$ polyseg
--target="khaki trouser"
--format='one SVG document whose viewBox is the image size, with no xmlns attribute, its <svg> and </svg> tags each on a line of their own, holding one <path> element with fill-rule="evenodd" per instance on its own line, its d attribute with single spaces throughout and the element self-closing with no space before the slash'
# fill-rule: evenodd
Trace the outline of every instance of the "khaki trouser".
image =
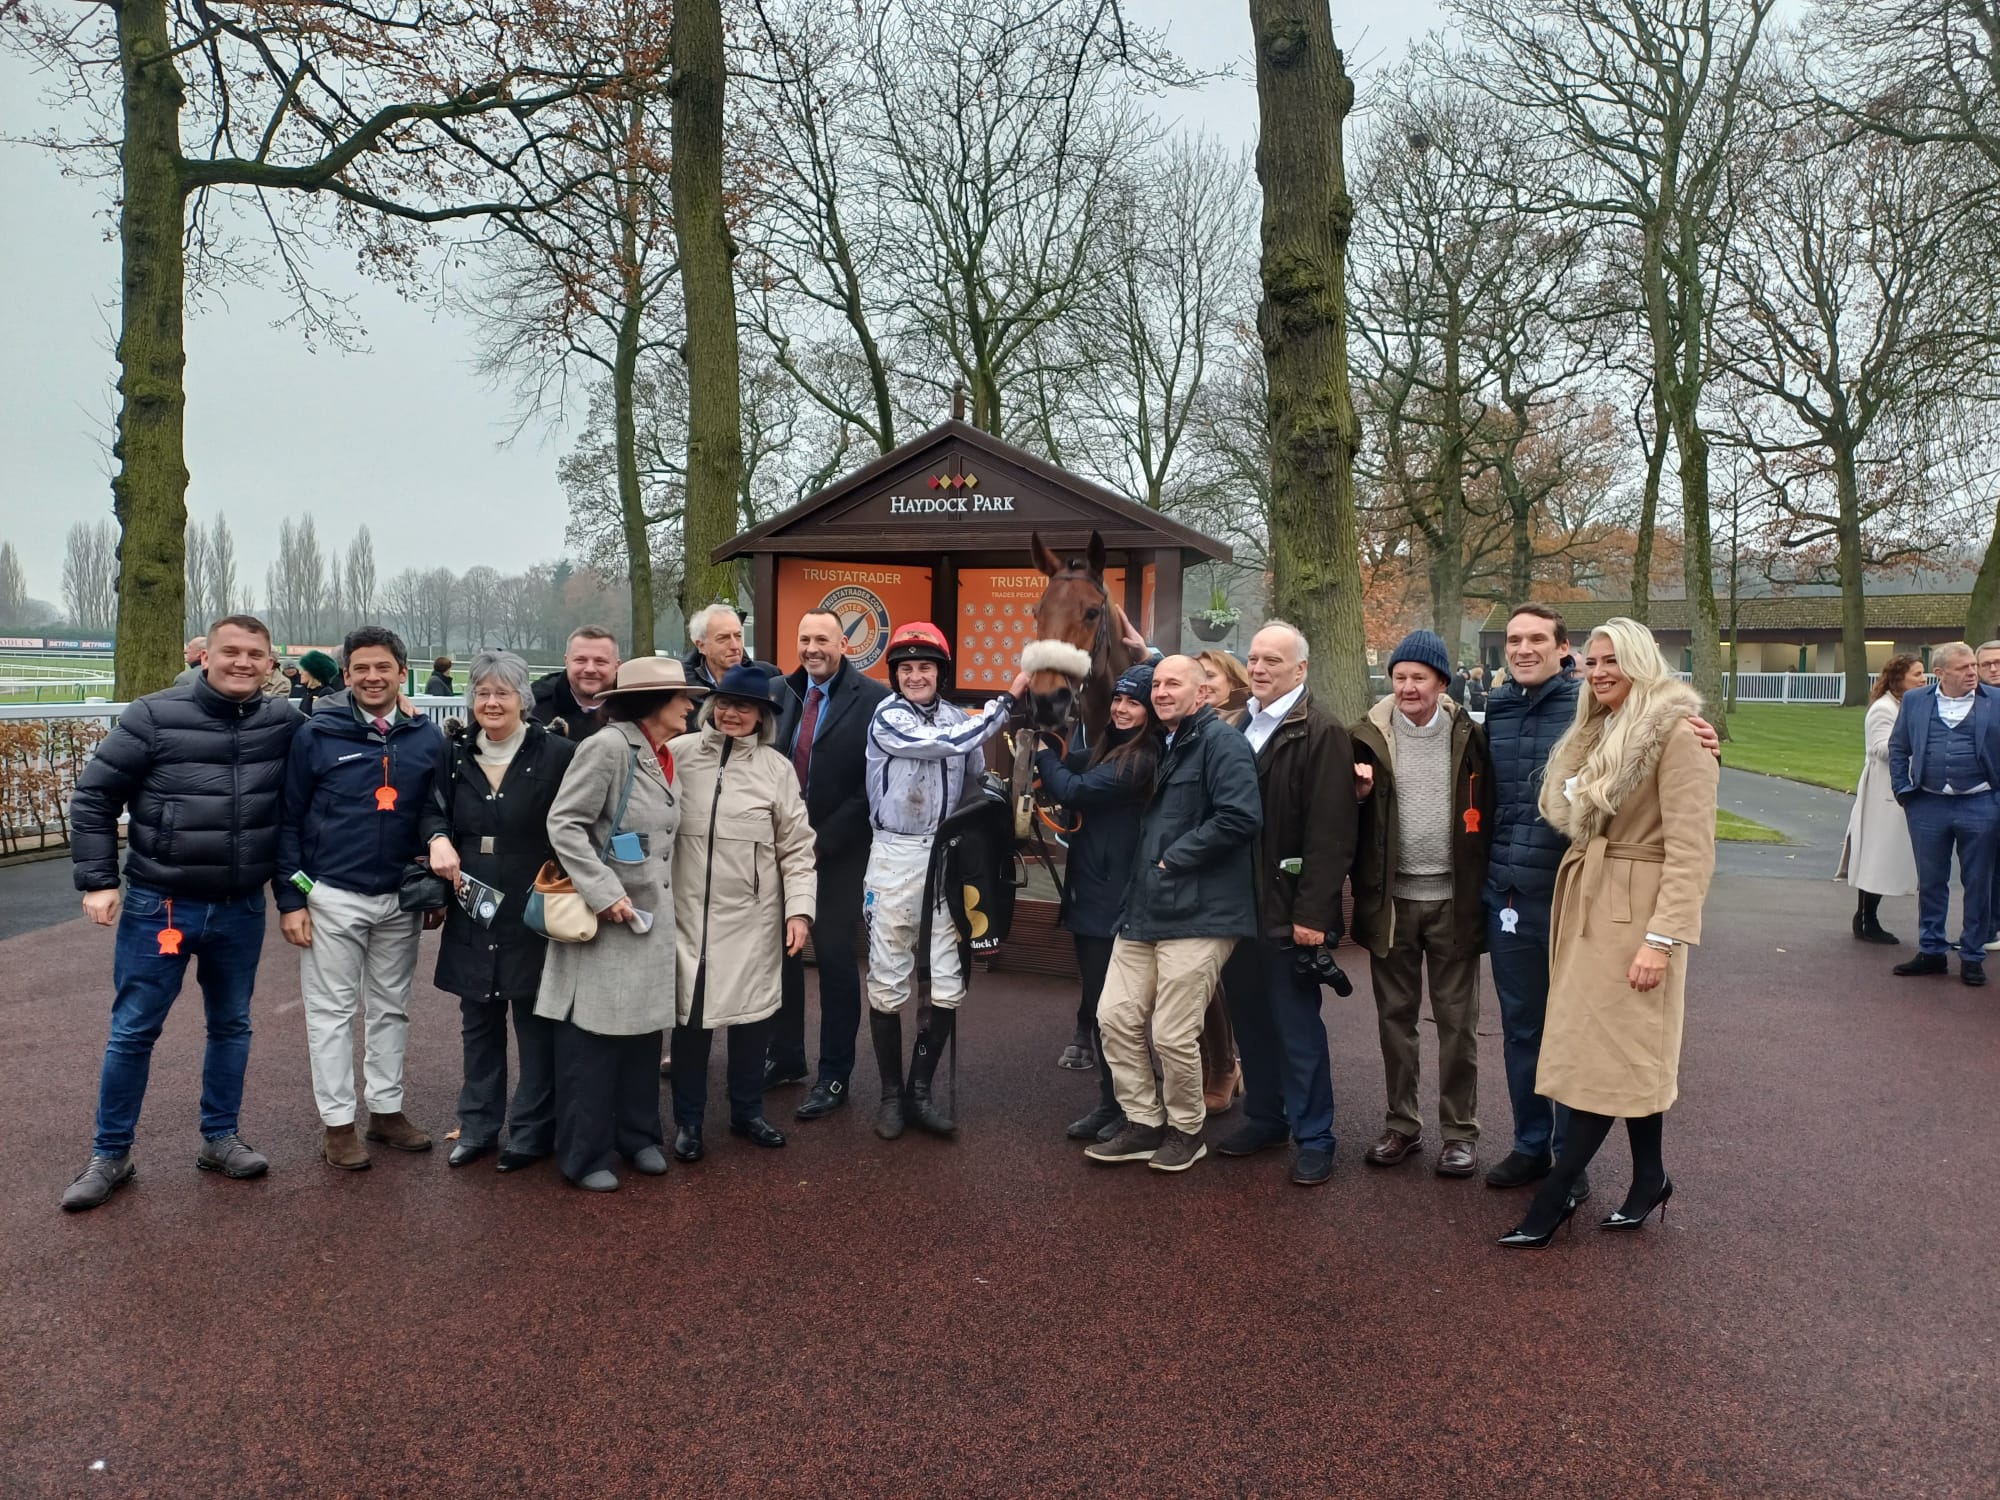
<svg viewBox="0 0 2000 1500">
<path fill-rule="evenodd" d="M 369 895 L 336 889 L 321 881 L 307 895 L 313 930 L 311 947 L 301 953 L 301 978 L 314 1093 L 324 1126 L 352 1125 L 356 1117 L 353 1026 L 358 1001 L 365 1018 L 364 1053 L 365 1102 L 371 1115 L 402 1110 L 409 999 L 418 953 L 421 916 L 399 911 L 397 894 Z"/>
<path fill-rule="evenodd" d="M 1428 968 L 1432 1014 L 1438 1035 L 1439 1121 L 1443 1140 L 1472 1142 L 1477 1140 L 1477 1028 L 1479 1009 L 1479 964 L 1476 952 L 1456 956 L 1453 901 L 1415 901 L 1395 898 L 1394 942 L 1389 954 L 1372 959 L 1371 969 L 1387 1088 L 1386 1127 L 1408 1136 L 1421 1136 L 1423 1127 L 1419 1110 L 1420 1052 L 1418 1028 L 1424 972 Z"/>
<path fill-rule="evenodd" d="M 1223 965 L 1236 941 L 1230 938 L 1191 938 L 1145 943 L 1116 939 L 1098 1012 L 1105 1063 L 1109 1066 L 1118 1103 L 1129 1121 L 1146 1127 L 1169 1123 L 1185 1134 L 1199 1133 L 1206 1119 L 1199 1041 L 1204 1014 Z M 1147 1047 L 1148 1021 L 1162 1074 L 1156 1084 Z"/>
</svg>

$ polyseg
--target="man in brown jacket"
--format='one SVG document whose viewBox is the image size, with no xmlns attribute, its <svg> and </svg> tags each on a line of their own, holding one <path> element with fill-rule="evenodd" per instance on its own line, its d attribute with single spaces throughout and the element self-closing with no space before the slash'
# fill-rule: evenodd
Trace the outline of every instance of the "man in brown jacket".
<svg viewBox="0 0 2000 1500">
<path fill-rule="evenodd" d="M 1245 1122 L 1217 1145 L 1222 1155 L 1245 1156 L 1296 1140 L 1293 1181 L 1308 1186 L 1328 1180 L 1334 1152 L 1334 1099 L 1318 975 L 1310 966 L 1316 954 L 1337 944 L 1343 931 L 1341 894 L 1354 854 L 1358 814 L 1353 792 L 1353 756 L 1347 730 L 1314 702 L 1306 685 L 1309 643 L 1294 626 L 1273 619 L 1255 634 L 1246 657 L 1253 695 L 1234 721 L 1254 750 L 1264 818 L 1256 843 L 1253 864 L 1259 936 L 1239 944 L 1223 970 L 1223 983 L 1242 1061 L 1245 1084 Z"/>
<path fill-rule="evenodd" d="M 1478 959 L 1486 941 L 1483 895 L 1493 800 L 1491 766 L 1483 730 L 1444 695 L 1452 674 L 1443 641 L 1429 630 L 1408 634 L 1389 659 L 1391 691 L 1352 732 L 1358 783 L 1366 787 L 1353 883 L 1355 936 L 1369 951 L 1389 1100 L 1384 1131 L 1364 1157 L 1373 1166 L 1402 1162 L 1420 1143 L 1418 1022 L 1427 967 L 1439 1052 L 1439 1124 L 1444 1143 L 1435 1167 L 1440 1175 L 1467 1177 L 1476 1170 Z"/>
</svg>

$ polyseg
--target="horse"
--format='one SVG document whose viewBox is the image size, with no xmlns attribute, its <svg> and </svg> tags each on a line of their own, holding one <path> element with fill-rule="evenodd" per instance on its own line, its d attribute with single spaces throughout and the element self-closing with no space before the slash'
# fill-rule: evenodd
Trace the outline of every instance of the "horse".
<svg viewBox="0 0 2000 1500">
<path fill-rule="evenodd" d="M 1031 534 L 1033 562 L 1050 580 L 1033 612 L 1037 636 L 1022 652 L 1022 667 L 1030 676 L 1027 718 L 1031 729 L 1063 732 L 1080 717 L 1093 743 L 1108 730 L 1112 690 L 1119 676 L 1139 658 L 1118 627 L 1118 612 L 1103 581 L 1106 552 L 1100 534 L 1092 532 L 1086 558 L 1063 561 L 1036 534 Z"/>
</svg>

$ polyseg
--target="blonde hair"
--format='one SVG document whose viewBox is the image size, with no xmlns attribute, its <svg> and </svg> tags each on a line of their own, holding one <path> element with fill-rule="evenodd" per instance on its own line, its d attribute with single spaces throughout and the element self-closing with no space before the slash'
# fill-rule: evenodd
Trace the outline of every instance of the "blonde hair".
<svg viewBox="0 0 2000 1500">
<path fill-rule="evenodd" d="M 1246 668 L 1233 655 L 1217 649 L 1203 650 L 1194 659 L 1204 670 L 1212 668 L 1228 682 L 1229 688 L 1226 699 L 1212 702 L 1218 712 L 1233 712 L 1243 708 L 1251 695 L 1251 687 Z"/>
<path fill-rule="evenodd" d="M 1584 752 L 1576 771 L 1575 805 L 1587 804 L 1608 817 L 1618 810 L 1608 797 L 1609 789 L 1618 782 L 1620 769 L 1637 750 L 1636 737 L 1649 724 L 1649 707 L 1661 694 L 1681 687 L 1648 627 L 1628 617 L 1612 617 L 1590 631 L 1584 646 L 1600 637 L 1610 640 L 1622 673 L 1631 681 L 1631 691 L 1616 715 L 1606 709 L 1586 686 L 1579 692 L 1576 718 L 1550 755 L 1550 766 L 1572 759 L 1578 750 Z M 1570 826 L 1568 802 L 1556 777 L 1545 777 L 1539 801 L 1543 817 L 1558 829 Z"/>
</svg>

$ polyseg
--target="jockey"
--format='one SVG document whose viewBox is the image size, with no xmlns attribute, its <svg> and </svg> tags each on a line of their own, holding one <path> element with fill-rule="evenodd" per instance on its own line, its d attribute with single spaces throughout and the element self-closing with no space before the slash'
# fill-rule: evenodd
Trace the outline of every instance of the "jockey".
<svg viewBox="0 0 2000 1500">
<path fill-rule="evenodd" d="M 929 947 L 932 1010 L 929 1025 L 919 1032 L 910 1066 L 908 1101 L 915 1124 L 931 1134 L 951 1135 L 957 1126 L 930 1104 L 930 1089 L 939 1054 L 952 1035 L 965 984 L 958 939 L 943 890 L 931 879 L 933 846 L 940 825 L 957 804 L 967 779 L 983 769 L 982 745 L 1002 732 L 1029 680 L 1023 672 L 975 718 L 941 696 L 951 658 L 945 635 L 928 622 L 898 626 L 886 651 L 892 693 L 877 705 L 868 728 L 866 770 L 873 839 L 865 878 L 863 911 L 868 933 L 868 994 L 871 1034 L 883 1086 L 876 1131 L 884 1140 L 899 1137 L 905 1126 L 900 1010 L 914 995 L 925 891 L 932 893 Z"/>
</svg>

